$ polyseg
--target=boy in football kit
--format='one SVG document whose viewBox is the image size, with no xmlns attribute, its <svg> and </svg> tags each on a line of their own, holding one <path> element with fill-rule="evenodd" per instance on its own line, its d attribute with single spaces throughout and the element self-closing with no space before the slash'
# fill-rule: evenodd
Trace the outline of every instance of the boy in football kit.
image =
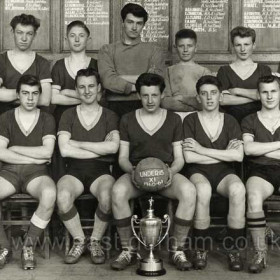
<svg viewBox="0 0 280 280">
<path fill-rule="evenodd" d="M 258 99 L 257 84 L 258 78 L 264 76 L 271 74 L 271 69 L 267 66 L 253 61 L 253 52 L 256 47 L 256 33 L 254 29 L 242 26 L 237 26 L 231 30 L 230 35 L 231 42 L 237 59 L 230 64 L 225 66 L 221 66 L 217 73 L 217 77 L 221 84 L 224 97 L 221 103 L 222 107 L 225 111 L 227 113 L 233 116 L 241 123 L 242 119 L 248 115 L 254 113 L 260 109 L 261 105 Z"/>
<path fill-rule="evenodd" d="M 32 43 L 36 36 L 37 31 L 40 26 L 40 22 L 32 15 L 21 14 L 13 18 L 10 23 L 13 32 L 15 48 L 6 52 L 5 52 L 0 55 L 0 114 L 10 109 L 14 108 L 18 105 L 16 88 L 19 78 L 23 75 L 31 74 L 38 77 L 42 88 L 42 93 L 39 99 L 38 105 L 43 106 L 49 106 L 51 98 L 51 83 L 52 81 L 50 71 L 50 66 L 47 60 L 39 55 L 32 51 Z"/>
<path fill-rule="evenodd" d="M 197 48 L 197 35 L 192 29 L 180 29 L 175 36 L 175 46 L 180 62 L 171 66 L 166 69 L 165 78 L 165 82 L 166 86 L 164 92 L 164 97 L 161 104 L 163 108 L 174 111 L 180 115 L 183 118 L 190 112 L 201 109 L 196 97 L 196 81 L 202 76 L 210 74 L 210 70 L 194 62 L 194 59 Z"/>
<path fill-rule="evenodd" d="M 241 131 L 238 123 L 232 116 L 219 112 L 219 102 L 222 98 L 220 90 L 221 86 L 216 77 L 212 76 L 204 76 L 199 79 L 196 85 L 198 95 L 198 99 L 202 107 L 202 111 L 196 112 L 189 115 L 183 121 L 184 139 L 183 147 L 186 163 L 186 175 L 195 186 L 197 192 L 196 211 L 194 219 L 194 235 L 197 239 L 196 249 L 194 260 L 194 267 L 198 269 L 204 269 L 207 264 L 207 256 L 206 245 L 209 240 L 208 231 L 210 224 L 210 201 L 212 192 L 216 192 L 221 195 L 229 198 L 229 212 L 227 217 L 228 225 L 228 235 L 224 242 L 225 249 L 228 249 L 228 261 L 230 270 L 238 271 L 244 268 L 239 254 L 237 241 L 239 237 L 243 235 L 245 224 L 245 188 L 243 184 L 233 168 L 233 162 L 241 162 L 243 158 L 243 146 L 241 140 Z"/>
<path fill-rule="evenodd" d="M 97 60 L 94 59 L 86 55 L 86 49 L 88 41 L 91 39 L 88 27 L 81 21 L 73 21 L 67 25 L 66 32 L 66 38 L 70 51 L 70 56 L 64 58 L 57 61 L 53 67 L 51 72 L 53 81 L 52 86 L 52 96 L 51 103 L 56 105 L 54 112 L 57 128 L 62 114 L 67 109 L 75 106 L 81 103 L 79 96 L 75 88 L 75 78 L 78 70 L 88 68 L 94 68 L 97 72 Z M 65 174 L 65 163 L 59 152 L 58 146 L 56 146 L 53 164 L 53 168 L 56 182 Z"/>
<path fill-rule="evenodd" d="M 132 178 L 135 166 L 143 159 L 149 157 L 154 157 L 158 158 L 168 165 L 170 175 L 168 183 L 170 186 L 162 190 L 158 191 L 159 194 L 172 199 L 177 199 L 179 203 L 174 219 L 174 238 L 171 250 L 172 250 L 171 259 L 175 266 L 180 270 L 189 270 L 192 265 L 186 257 L 183 249 L 193 217 L 194 212 L 196 192 L 194 186 L 185 177 L 178 173 L 182 169 L 184 162 L 181 143 L 182 139 L 182 123 L 180 117 L 176 114 L 165 109 L 160 108 L 160 103 L 163 96 L 164 84 L 164 80 L 160 75 L 149 73 L 145 73 L 140 75 L 136 82 L 136 88 L 142 103 L 142 108 L 124 115 L 121 120 L 120 127 L 120 134 L 121 140 L 119 156 L 119 162 L 120 166 L 125 173 L 118 179 L 113 187 L 112 196 L 112 204 L 113 212 L 122 247 L 122 251 L 118 257 L 112 262 L 111 267 L 116 270 L 122 270 L 135 261 L 136 257 L 136 247 L 132 240 L 131 217 L 132 215 L 128 200 L 136 198 L 145 193 L 135 186 Z"/>
<path fill-rule="evenodd" d="M 251 262 L 248 267 L 250 273 L 260 273 L 266 266 L 267 246 L 266 248 L 265 235 L 266 221 L 263 209 L 263 201 L 277 191 L 280 185 L 280 112 L 279 108 L 280 96 L 280 81 L 276 76 L 270 75 L 262 77 L 258 80 L 258 87 L 259 95 L 262 106 L 261 110 L 244 118 L 241 125 L 243 134 L 244 146 L 245 153 L 248 157 L 248 179 L 246 183 L 248 208 L 247 209 L 247 222 L 252 238 L 254 246 L 255 254 Z"/>
<path fill-rule="evenodd" d="M 66 30 L 66 38 L 70 51 L 70 56 L 64 58 L 57 61 L 54 65 L 51 72 L 53 81 L 52 86 L 52 98 L 51 103 L 56 105 L 54 113 L 55 119 L 58 124 L 62 114 L 66 109 L 67 109 L 81 103 L 79 96 L 75 88 L 75 78 L 78 70 L 88 68 L 94 68 L 97 72 L 97 60 L 94 59 L 86 55 L 86 49 L 88 41 L 91 40 L 90 32 L 87 26 L 81 21 L 73 21 L 67 25 Z"/>
<path fill-rule="evenodd" d="M 4 199 L 17 192 L 27 193 L 38 200 L 39 204 L 30 221 L 30 226 L 27 233 L 22 251 L 21 260 L 23 269 L 34 269 L 36 265 L 33 249 L 39 237 L 48 224 L 52 215 L 56 198 L 56 188 L 55 184 L 48 174 L 48 169 L 47 165 L 51 159 L 55 143 L 55 121 L 51 115 L 38 109 L 37 106 L 42 89 L 40 82 L 35 76 L 29 75 L 23 75 L 18 82 L 16 90 L 20 105 L 16 108 L 3 113 L 0 118 L 0 160 L 4 163 L 0 172 L 0 200 Z M 11 253 L 11 249 L 5 233 L 3 229 L 3 225 L 0 222 L 0 242 L 1 246 L 0 257 L 0 267 L 2 268 L 9 258 Z"/>
<path fill-rule="evenodd" d="M 58 131 L 58 139 L 61 155 L 66 158 L 67 165 L 66 173 L 58 182 L 57 186 L 58 190 L 57 201 L 60 218 L 73 238 L 74 242 L 73 246 L 64 259 L 65 263 L 70 264 L 76 263 L 86 249 L 86 242 L 84 233 L 81 226 L 80 218 L 74 203 L 75 199 L 85 192 L 90 192 L 96 197 L 99 203 L 95 215 L 95 221 L 93 230 L 90 240 L 89 248 L 91 255 L 92 262 L 96 264 L 100 264 L 105 262 L 105 256 L 100 243 L 106 229 L 111 216 L 111 191 L 114 181 L 109 169 L 111 160 L 110 155 L 114 154 L 118 151 L 119 145 L 118 118 L 116 114 L 109 110 L 100 106 L 98 102 L 101 91 L 100 79 L 98 73 L 92 68 L 78 70 L 75 80 L 76 89 L 81 101 L 80 105 L 69 109 L 64 112 L 61 118 Z"/>
</svg>

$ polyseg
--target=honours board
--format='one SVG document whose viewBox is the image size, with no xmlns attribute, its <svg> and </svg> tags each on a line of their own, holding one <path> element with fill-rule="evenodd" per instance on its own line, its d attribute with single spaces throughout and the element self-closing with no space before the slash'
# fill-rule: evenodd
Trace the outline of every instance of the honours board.
<svg viewBox="0 0 280 280">
<path fill-rule="evenodd" d="M 256 50 L 268 52 L 273 51 L 279 51 L 280 49 L 280 0 L 243 0 L 242 18 L 244 26 L 253 28 L 256 32 L 257 38 L 256 40 L 257 46 Z"/>
<path fill-rule="evenodd" d="M 50 0 L 4 0 L 3 30 L 2 41 L 4 51 L 5 50 L 10 49 L 14 47 L 13 35 L 11 31 L 10 22 L 13 17 L 22 13 L 35 15 L 34 16 L 40 20 L 40 27 L 34 40 L 33 45 L 33 49 L 42 51 L 46 51 L 50 50 L 50 12 L 51 8 Z"/>
<path fill-rule="evenodd" d="M 228 0 L 183 0 L 183 6 L 181 20 L 181 28 L 185 28 L 192 29 L 197 33 L 198 37 L 199 47 L 199 51 L 227 51 L 229 48 L 229 42 L 228 38 L 229 30 L 229 24 L 230 4 Z"/>
<path fill-rule="evenodd" d="M 148 20 L 143 29 L 141 37 L 143 42 L 152 42 L 157 43 L 163 47 L 166 51 L 168 49 L 169 43 L 169 12 L 170 7 L 169 0 L 125 0 L 123 2 L 123 6 L 128 3 L 136 3 L 141 5 L 145 8 L 149 15 Z"/>
<path fill-rule="evenodd" d="M 91 39 L 88 44 L 87 50 L 91 51 L 95 51 L 100 49 L 102 45 L 109 43 L 110 31 L 110 0 L 64 0 L 62 9 L 63 11 L 63 29 L 64 31 L 62 35 L 63 37 L 63 51 L 68 49 L 67 43 L 64 39 L 66 35 L 66 26 L 72 21 L 76 20 L 80 20 L 84 22 L 89 27 Z"/>
</svg>

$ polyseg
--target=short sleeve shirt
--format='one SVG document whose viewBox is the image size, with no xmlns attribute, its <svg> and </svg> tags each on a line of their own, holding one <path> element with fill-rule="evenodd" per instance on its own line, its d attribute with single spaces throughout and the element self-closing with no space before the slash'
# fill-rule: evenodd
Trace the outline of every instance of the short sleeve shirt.
<svg viewBox="0 0 280 280">
<path fill-rule="evenodd" d="M 8 51 L 0 55 L 0 77 L 3 81 L 3 86 L 9 89 L 16 89 L 18 81 L 22 75 L 30 74 L 38 77 L 41 82 L 47 82 L 51 83 L 52 82 L 49 62 L 41 56 L 35 53 L 35 58 L 33 62 L 29 68 L 25 72 L 21 72 L 20 70 L 15 68 L 8 56 Z M 4 112 L 17 106 L 14 102 L 0 102 L 0 114 Z"/>
<path fill-rule="evenodd" d="M 115 113 L 108 109 L 100 106 L 98 115 L 91 125 L 87 125 L 84 121 L 80 111 L 80 104 L 78 106 L 68 109 L 64 112 L 60 120 L 58 132 L 58 135 L 65 134 L 69 134 L 72 140 L 87 142 L 103 142 L 108 134 L 113 131 L 118 131 L 118 125 L 119 121 L 118 117 Z M 103 156 L 96 159 L 97 160 L 105 160 L 109 158 L 109 156 Z"/>
<path fill-rule="evenodd" d="M 52 70 L 51 74 L 53 82 L 52 84 L 52 88 L 55 88 L 59 90 L 69 89 L 71 90 L 75 90 L 75 75 L 71 70 L 66 58 L 57 61 L 53 67 Z M 64 111 L 68 109 L 76 106 L 77 105 L 71 106 L 73 105 L 56 105 L 56 107 L 54 113 L 55 118 L 57 122 L 58 123 Z M 92 58 L 91 58 L 90 62 L 88 66 L 89 67 L 94 69 L 98 72 L 97 62 L 98 61 Z"/>
<path fill-rule="evenodd" d="M 270 142 L 280 141 L 280 127 L 279 127 L 274 131 L 269 131 L 260 120 L 258 116 L 259 112 L 252 114 L 243 119 L 241 126 L 243 134 L 244 135 L 251 135 L 254 139 L 255 142 L 267 143 Z M 280 160 L 275 159 L 263 156 L 258 156 L 254 157 L 248 157 L 248 160 L 255 163 L 259 164 L 268 165 L 280 165 Z"/>
<path fill-rule="evenodd" d="M 223 119 L 221 120 L 217 135 L 212 139 L 209 138 L 204 129 L 200 119 L 197 112 L 195 112 L 185 117 L 183 124 L 184 139 L 188 138 L 192 138 L 196 140 L 199 144 L 206 148 L 224 150 L 226 149 L 230 140 L 235 139 L 241 140 L 242 138 L 241 130 L 239 125 L 235 118 L 228 114 L 223 114 Z"/>
<path fill-rule="evenodd" d="M 174 145 L 181 145 L 183 133 L 182 128 L 182 123 L 180 117 L 176 114 L 163 109 L 162 119 L 155 129 L 151 131 L 146 128 L 140 117 L 140 109 L 135 111 L 134 111 L 127 114 L 122 117 L 120 125 L 120 136 L 122 144 L 129 144 L 129 157 L 130 161 L 133 165 L 137 165 L 142 159 L 149 157 L 155 157 L 161 159 L 164 163 L 170 164 L 174 161 L 173 148 Z"/>
<path fill-rule="evenodd" d="M 0 116 L 0 138 L 8 143 L 8 147 L 15 146 L 43 146 L 43 139 L 50 138 L 55 139 L 56 128 L 55 127 L 55 122 L 53 116 L 48 113 L 44 112 L 37 108 L 37 113 L 34 122 L 31 126 L 27 132 L 21 123 L 18 112 L 18 108 L 7 111 Z"/>
<path fill-rule="evenodd" d="M 251 76 L 244 80 L 239 77 L 235 72 L 229 65 L 221 67 L 218 72 L 217 77 L 220 82 L 221 82 L 222 86 L 222 90 L 227 90 L 233 88 L 257 89 L 257 83 L 259 78 L 267 75 L 271 75 L 271 69 L 267 66 L 262 64 L 258 64 L 256 69 Z M 227 113 L 231 114 L 233 116 L 241 123 L 242 119 L 248 115 L 257 112 L 261 107 L 260 101 L 255 101 L 250 103 L 235 105 L 231 105 L 223 106 Z"/>
</svg>

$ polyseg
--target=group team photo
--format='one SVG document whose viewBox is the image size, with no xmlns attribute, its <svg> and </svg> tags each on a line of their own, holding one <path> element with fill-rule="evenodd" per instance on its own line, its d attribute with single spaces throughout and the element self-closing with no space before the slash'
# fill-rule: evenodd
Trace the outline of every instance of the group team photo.
<svg viewBox="0 0 280 280">
<path fill-rule="evenodd" d="M 187 278 L 190 270 L 210 270 L 213 245 L 212 219 L 213 197 L 227 201 L 227 206 L 222 210 L 226 225 L 219 234 L 227 269 L 234 272 L 259 273 L 267 271 L 269 248 L 267 242 L 271 234 L 277 235 L 266 221 L 266 200 L 280 194 L 280 75 L 265 64 L 254 60 L 257 32 L 252 28 L 240 25 L 231 27 L 228 39 L 235 59 L 214 71 L 196 62 L 196 56 L 199 49 L 199 37 L 196 31 L 187 27 L 176 30 L 172 46 L 177 63 L 167 65 L 160 44 L 141 40 L 143 29 L 149 20 L 149 14 L 143 6 L 136 3 L 126 3 L 120 9 L 121 39 L 102 46 L 94 59 L 87 51 L 87 45 L 96 38 L 85 22 L 78 20 L 70 21 L 65 28 L 65 41 L 69 50 L 61 59 L 50 61 L 36 52 L 33 47 L 41 28 L 41 20 L 32 14 L 20 13 L 12 18 L 9 24 L 11 38 L 14 47 L 0 54 L 0 198 L 2 212 L 0 222 L 0 277 L 5 276 L 6 267 L 13 266 L 13 226 L 4 222 L 8 200 L 22 194 L 37 200 L 36 209 L 25 208 L 25 214 L 31 217 L 23 235 L 18 266 L 25 270 L 40 270 L 37 260 L 37 248 L 47 229 L 58 225 L 64 230 L 53 230 L 60 239 L 66 230 L 71 245 L 62 257 L 60 265 L 74 265 L 86 254 L 93 265 L 102 264 L 119 276 L 132 265 L 139 275 L 156 277 L 165 274 L 165 262 L 157 258 L 159 244 L 167 243 L 160 250 L 166 250 L 171 268 Z M 88 194 L 94 198 L 83 202 L 96 205 L 90 224 L 90 231 L 85 231 L 77 201 Z M 111 236 L 118 236 L 119 249 L 112 259 L 103 241 L 109 228 Z M 252 254 L 244 254 L 250 243 Z M 156 211 L 157 205 L 161 205 L 161 215 Z M 145 207 L 136 203 L 145 199 Z M 276 255 L 280 248 L 275 246 Z"/>
</svg>

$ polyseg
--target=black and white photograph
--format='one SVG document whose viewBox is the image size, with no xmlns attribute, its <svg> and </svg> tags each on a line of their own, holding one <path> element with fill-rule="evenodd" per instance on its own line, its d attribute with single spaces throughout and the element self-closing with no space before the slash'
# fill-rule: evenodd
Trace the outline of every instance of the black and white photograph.
<svg viewBox="0 0 280 280">
<path fill-rule="evenodd" d="M 280 268 L 280 0 L 0 0 L 0 280 L 86 280 L 90 279 L 119 280 L 173 280 L 177 279 L 216 280 L 279 279 Z"/>
</svg>

